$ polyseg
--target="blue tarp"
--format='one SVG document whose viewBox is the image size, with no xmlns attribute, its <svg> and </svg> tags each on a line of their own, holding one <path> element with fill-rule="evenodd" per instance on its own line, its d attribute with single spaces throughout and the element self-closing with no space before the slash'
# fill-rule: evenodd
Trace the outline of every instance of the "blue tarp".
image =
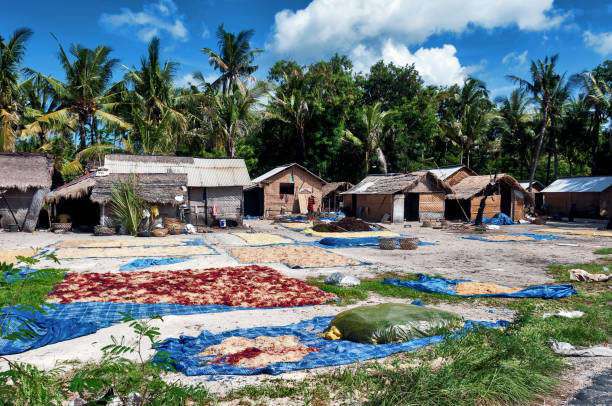
<svg viewBox="0 0 612 406">
<path fill-rule="evenodd" d="M 121 266 L 119 271 L 129 271 L 142 269 L 154 266 L 173 264 L 182 262 L 190 260 L 190 258 L 178 257 L 176 258 L 139 258 Z"/>
<path fill-rule="evenodd" d="M 249 220 L 252 219 L 259 219 L 259 216 L 245 215 L 244 214 L 243 219 Z"/>
<path fill-rule="evenodd" d="M 543 240 L 560 239 L 565 238 L 565 237 L 553 235 L 545 234 L 518 233 L 514 234 L 511 234 L 511 236 L 523 236 L 530 237 L 537 241 Z M 483 236 L 464 236 L 463 239 L 467 239 L 478 240 L 489 242 L 524 242 L 527 240 L 517 239 L 518 240 L 509 239 L 501 241 L 497 240 L 490 240 Z"/>
<path fill-rule="evenodd" d="M 335 248 L 365 247 L 378 247 L 378 243 L 379 237 L 369 237 L 347 238 L 330 237 L 326 237 L 318 241 L 319 244 L 323 246 Z M 434 243 L 419 241 L 419 246 L 434 245 L 439 245 Z M 399 246 L 399 241 L 396 245 Z"/>
<path fill-rule="evenodd" d="M 170 358 L 177 361 L 175 365 L 176 369 L 186 375 L 252 375 L 265 373 L 275 375 L 286 372 L 328 366 L 342 365 L 364 361 L 369 359 L 386 357 L 394 353 L 414 350 L 428 345 L 440 343 L 444 340 L 444 336 L 436 336 L 411 340 L 403 343 L 385 344 L 363 344 L 345 340 L 338 340 L 332 341 L 316 336 L 328 328 L 329 324 L 334 317 L 318 317 L 295 324 L 277 327 L 260 327 L 227 331 L 216 334 L 204 331 L 198 337 L 183 336 L 167 339 L 158 346 L 156 350 L 167 352 Z M 240 367 L 225 363 L 205 362 L 213 360 L 216 356 L 201 357 L 196 356 L 209 346 L 220 344 L 224 339 L 234 336 L 239 336 L 252 339 L 261 336 L 291 335 L 299 337 L 302 344 L 316 348 L 320 351 L 310 353 L 300 361 L 277 363 L 266 367 L 255 369 Z M 464 329 L 456 333 L 460 334 L 478 324 L 487 327 L 500 327 L 508 324 L 504 320 L 496 323 L 467 321 Z"/>
<path fill-rule="evenodd" d="M 29 328 L 37 333 L 37 337 L 23 341 L 13 341 L 0 338 L 0 355 L 19 353 L 28 350 L 86 335 L 91 334 L 102 328 L 108 327 L 119 322 L 124 316 L 120 313 L 129 313 L 135 320 L 155 316 L 200 314 L 252 309 L 248 307 L 237 307 L 221 305 L 185 305 L 161 303 L 157 304 L 78 302 L 80 303 L 54 304 L 55 309 L 45 305 L 46 314 L 24 310 L 23 307 L 11 311 L 3 329 L 3 335 L 11 333 L 28 321 L 31 321 Z M 0 320 L 3 320 L 8 308 L 0 310 Z"/>
<path fill-rule="evenodd" d="M 383 283 L 385 283 L 431 293 L 438 293 L 456 296 L 470 297 L 474 296 L 491 297 L 524 298 L 558 299 L 579 293 L 571 284 L 555 285 L 541 285 L 531 286 L 514 293 L 485 294 L 473 295 L 457 295 L 455 291 L 455 285 L 461 282 L 473 282 L 470 280 L 453 280 L 441 278 L 431 277 L 419 274 L 419 279 L 415 281 L 411 280 L 407 281 L 400 280 L 396 278 L 388 279 L 384 279 Z"/>
<path fill-rule="evenodd" d="M 484 223 L 482 224 L 497 225 L 512 225 L 516 224 L 510 217 L 503 213 L 500 212 L 495 214 L 492 218 L 487 217 L 483 217 L 482 222 Z M 476 221 L 474 220 L 471 222 L 473 223 Z"/>
</svg>

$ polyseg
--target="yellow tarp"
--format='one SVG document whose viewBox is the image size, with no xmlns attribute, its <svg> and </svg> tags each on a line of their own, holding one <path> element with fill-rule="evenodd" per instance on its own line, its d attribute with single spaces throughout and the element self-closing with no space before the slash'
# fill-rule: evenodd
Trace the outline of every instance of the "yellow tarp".
<svg viewBox="0 0 612 406">
<path fill-rule="evenodd" d="M 504 241 L 532 241 L 536 240 L 535 238 L 527 236 L 519 235 L 509 235 L 501 234 L 499 235 L 487 235 L 479 236 L 479 238 L 484 239 L 488 241 L 495 241 L 499 242 Z"/>
<path fill-rule="evenodd" d="M 183 238 L 177 239 L 165 237 L 166 238 L 135 238 L 129 237 L 124 239 L 99 239 L 77 240 L 65 240 L 52 244 L 53 247 L 68 248 L 109 248 L 153 246 L 166 246 L 179 245 L 189 239 Z"/>
<path fill-rule="evenodd" d="M 395 237 L 400 235 L 389 231 L 375 231 L 353 232 L 320 232 L 314 231 L 311 227 L 300 232 L 309 235 L 319 237 L 346 238 L 378 237 Z"/>
<path fill-rule="evenodd" d="M 68 259 L 87 258 L 91 257 L 96 258 L 138 257 L 152 257 L 175 256 L 180 256 L 203 255 L 214 254 L 213 250 L 204 246 L 168 246 L 164 247 L 150 247 L 146 248 L 142 247 L 122 248 L 60 248 L 55 253 L 58 259 Z"/>
<path fill-rule="evenodd" d="M 37 254 L 38 250 L 31 248 L 24 249 L 0 249 L 0 263 L 4 262 L 8 264 L 14 264 L 18 262 L 17 256 L 29 257 Z"/>
<path fill-rule="evenodd" d="M 246 241 L 247 245 L 260 245 L 283 244 L 287 244 L 294 243 L 294 241 L 288 238 L 278 235 L 266 233 L 232 233 L 245 241 Z"/>
<path fill-rule="evenodd" d="M 309 222 L 281 222 L 280 225 L 295 230 L 299 230 L 311 227 L 313 223 Z"/>
<path fill-rule="evenodd" d="M 306 246 L 284 245 L 286 246 L 268 247 L 251 247 L 229 248 L 228 252 L 242 263 L 273 263 L 278 262 L 286 264 L 290 267 L 314 268 L 315 267 L 328 267 L 352 265 L 359 265 L 360 261 L 327 251 L 318 247 Z"/>
<path fill-rule="evenodd" d="M 564 234 L 576 235 L 599 236 L 612 237 L 612 231 L 593 230 L 583 229 L 573 229 L 551 228 L 547 228 L 545 229 L 541 229 L 537 231 L 547 232 L 566 233 Z"/>
</svg>

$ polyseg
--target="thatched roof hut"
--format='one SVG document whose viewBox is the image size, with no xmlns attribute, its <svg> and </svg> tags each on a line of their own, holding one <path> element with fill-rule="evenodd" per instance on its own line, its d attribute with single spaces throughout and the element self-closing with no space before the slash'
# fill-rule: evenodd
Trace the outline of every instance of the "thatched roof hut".
<svg viewBox="0 0 612 406">
<path fill-rule="evenodd" d="M 342 192 L 347 190 L 353 187 L 355 185 L 349 182 L 331 182 L 326 184 L 322 187 L 322 193 L 323 197 L 325 197 L 331 193 L 334 192 L 338 191 L 338 189 L 342 189 Z"/>
<path fill-rule="evenodd" d="M 374 221 L 379 221 L 387 215 L 395 222 L 409 221 L 436 218 L 442 218 L 444 214 L 445 195 L 452 192 L 452 188 L 429 171 L 417 171 L 406 174 L 369 175 L 354 187 L 342 193 L 344 197 L 344 206 L 351 215 Z"/>
<path fill-rule="evenodd" d="M 21 230 L 30 232 L 35 229 L 44 198 L 51 186 L 54 167 L 54 157 L 46 154 L 30 153 L 0 153 L 0 227 L 4 228 L 16 224 Z"/>
<path fill-rule="evenodd" d="M 102 177 L 96 177 L 91 196 L 92 201 L 99 204 L 104 205 L 110 202 L 112 187 L 118 180 L 125 182 L 129 176 L 137 176 L 137 181 L 139 194 L 147 203 L 177 206 L 186 201 L 187 174 L 179 174 L 165 173 L 163 174 L 141 174 L 137 175 L 125 174 L 113 174 Z M 182 196 L 177 200 L 175 197 Z"/>
<path fill-rule="evenodd" d="M 22 191 L 29 189 L 50 188 L 54 162 L 54 157 L 46 154 L 30 153 L 0 153 L 0 185 L 0 189 L 16 189 Z"/>
<path fill-rule="evenodd" d="M 516 221 L 520 219 L 524 218 L 524 208 L 525 204 L 534 205 L 534 197 L 524 189 L 516 179 L 509 175 L 505 174 L 473 176 L 467 177 L 452 187 L 454 192 L 446 196 L 447 203 L 446 218 L 453 219 L 458 218 L 464 220 L 467 214 L 468 220 L 475 218 L 486 188 L 490 184 L 495 185 L 495 194 L 486 197 L 484 215 L 490 217 L 500 212 L 504 213 Z"/>
</svg>

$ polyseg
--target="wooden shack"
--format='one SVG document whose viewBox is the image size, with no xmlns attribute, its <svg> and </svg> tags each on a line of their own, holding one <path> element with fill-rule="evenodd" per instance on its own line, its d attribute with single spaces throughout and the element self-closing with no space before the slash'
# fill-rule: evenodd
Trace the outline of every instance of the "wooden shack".
<svg viewBox="0 0 612 406">
<path fill-rule="evenodd" d="M 322 195 L 322 190 L 326 182 L 321 178 L 297 163 L 293 163 L 277 167 L 252 180 L 250 186 L 245 189 L 245 214 L 253 216 L 263 216 L 267 217 L 284 214 L 303 214 L 307 212 L 307 201 L 310 196 L 314 196 L 315 204 L 315 211 L 321 209 Z"/>
<path fill-rule="evenodd" d="M 350 215 L 369 221 L 380 221 L 384 219 L 392 220 L 395 224 L 405 221 L 418 221 L 426 219 L 440 219 L 444 217 L 445 203 L 445 195 L 452 192 L 451 188 L 429 171 L 419 171 L 407 174 L 395 174 L 369 175 L 358 184 L 342 194 L 344 199 L 344 208 Z"/>
<path fill-rule="evenodd" d="M 594 177 L 584 177 L 562 178 L 557 180 L 542 190 L 544 202 L 548 207 L 549 213 L 558 215 L 567 216 L 570 212 L 572 205 L 574 205 L 574 215 L 577 217 L 607 218 L 612 216 L 612 176 L 598 176 Z"/>
<path fill-rule="evenodd" d="M 186 174 L 188 195 L 184 202 L 188 206 L 191 222 L 195 225 L 214 224 L 222 219 L 231 220 L 241 223 L 244 210 L 243 199 L 243 187 L 250 185 L 250 178 L 244 160 L 235 158 L 221 159 L 212 159 L 185 157 L 124 155 L 119 154 L 110 154 L 105 156 L 104 169 L 112 173 L 160 174 L 167 173 Z"/>
<path fill-rule="evenodd" d="M 470 176 L 477 176 L 476 172 L 464 165 L 456 165 L 452 166 L 448 166 L 437 168 L 425 169 L 425 171 L 428 171 L 434 174 L 439 179 L 443 181 L 451 187 L 462 181 L 464 179 Z"/>
<path fill-rule="evenodd" d="M 34 232 L 43 203 L 43 199 L 50 189 L 52 184 L 52 178 L 54 167 L 54 157 L 50 155 L 33 153 L 0 153 L 0 227 L 5 228 L 16 224 L 21 231 Z"/>
<path fill-rule="evenodd" d="M 489 184 L 493 184 L 495 190 L 494 194 L 486 197 L 483 216 L 492 217 L 500 211 L 516 221 L 525 217 L 525 204 L 533 204 L 533 197 L 511 176 L 504 174 L 497 175 L 468 176 L 452 187 L 453 193 L 446 196 L 446 204 L 445 217 L 450 220 L 459 220 L 468 221 L 475 220 L 486 188 Z"/>
</svg>

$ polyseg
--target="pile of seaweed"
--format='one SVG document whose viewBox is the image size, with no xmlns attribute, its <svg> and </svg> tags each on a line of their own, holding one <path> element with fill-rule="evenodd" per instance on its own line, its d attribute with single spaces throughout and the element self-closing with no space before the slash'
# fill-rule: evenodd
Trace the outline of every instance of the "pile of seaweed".
<svg viewBox="0 0 612 406">
<path fill-rule="evenodd" d="M 367 223 L 360 219 L 353 217 L 345 217 L 338 221 L 329 223 L 318 223 L 313 226 L 313 230 L 319 232 L 345 232 L 368 231 L 372 231 L 375 229 Z"/>
</svg>

